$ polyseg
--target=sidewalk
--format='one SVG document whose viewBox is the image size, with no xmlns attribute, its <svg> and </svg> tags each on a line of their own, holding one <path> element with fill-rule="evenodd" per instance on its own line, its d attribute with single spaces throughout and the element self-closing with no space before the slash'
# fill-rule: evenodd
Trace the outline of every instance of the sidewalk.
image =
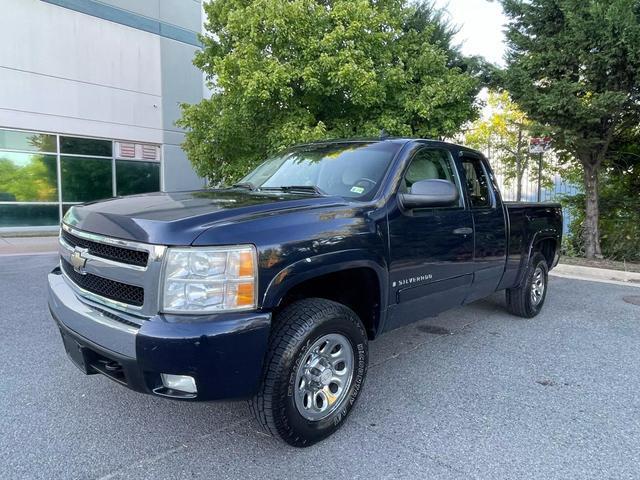
<svg viewBox="0 0 640 480">
<path fill-rule="evenodd" d="M 600 268 L 564 264 L 560 263 L 557 267 L 550 272 L 550 275 L 566 278 L 585 280 L 630 286 L 640 287 L 640 273 Z"/>
<path fill-rule="evenodd" d="M 45 237 L 0 237 L 0 256 L 30 255 L 39 254 L 52 254 L 57 252 L 58 239 L 57 236 L 47 236 Z"/>
</svg>

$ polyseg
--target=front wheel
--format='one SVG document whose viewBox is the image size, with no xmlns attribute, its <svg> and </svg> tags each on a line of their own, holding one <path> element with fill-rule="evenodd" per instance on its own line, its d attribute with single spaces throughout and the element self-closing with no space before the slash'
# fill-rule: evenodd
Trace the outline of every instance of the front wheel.
<svg viewBox="0 0 640 480">
<path fill-rule="evenodd" d="M 536 252 L 531 258 L 526 268 L 525 276 L 521 286 L 519 287 L 506 290 L 506 300 L 508 311 L 515 315 L 526 318 L 531 318 L 537 315 L 541 310 L 546 298 L 548 279 L 548 267 L 546 259 L 541 253 Z"/>
<path fill-rule="evenodd" d="M 329 436 L 340 427 L 358 398 L 365 379 L 368 361 L 368 349 L 366 332 L 358 316 L 346 306 L 324 299 L 304 299 L 285 308 L 275 320 L 276 325 L 270 339 L 270 348 L 266 358 L 265 373 L 257 395 L 250 402 L 250 407 L 259 423 L 268 433 L 279 436 L 288 443 L 297 447 L 309 446 Z"/>
</svg>

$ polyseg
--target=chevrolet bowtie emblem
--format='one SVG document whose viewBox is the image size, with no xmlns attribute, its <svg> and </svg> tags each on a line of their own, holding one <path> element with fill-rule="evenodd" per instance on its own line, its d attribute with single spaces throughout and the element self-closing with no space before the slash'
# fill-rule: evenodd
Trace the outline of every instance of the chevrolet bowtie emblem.
<svg viewBox="0 0 640 480">
<path fill-rule="evenodd" d="M 76 246 L 73 252 L 70 257 L 70 262 L 73 267 L 75 271 L 81 274 L 85 274 L 84 268 L 88 259 L 84 256 L 88 251 L 88 249 L 82 248 Z"/>
</svg>

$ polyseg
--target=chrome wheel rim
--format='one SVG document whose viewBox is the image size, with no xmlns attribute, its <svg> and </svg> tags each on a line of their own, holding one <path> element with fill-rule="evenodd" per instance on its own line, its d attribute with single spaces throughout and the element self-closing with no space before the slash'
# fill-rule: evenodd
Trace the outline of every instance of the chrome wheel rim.
<svg viewBox="0 0 640 480">
<path fill-rule="evenodd" d="M 531 287 L 531 301 L 534 306 L 537 306 L 541 301 L 543 297 L 545 288 L 545 280 L 544 273 L 541 267 L 537 267 L 534 272 Z"/>
<path fill-rule="evenodd" d="M 347 396 L 354 372 L 354 354 L 350 341 L 343 334 L 327 334 L 316 340 L 308 351 L 297 369 L 295 383 L 295 404 L 298 411 L 306 420 L 317 421 L 324 419 L 339 408 Z"/>
</svg>

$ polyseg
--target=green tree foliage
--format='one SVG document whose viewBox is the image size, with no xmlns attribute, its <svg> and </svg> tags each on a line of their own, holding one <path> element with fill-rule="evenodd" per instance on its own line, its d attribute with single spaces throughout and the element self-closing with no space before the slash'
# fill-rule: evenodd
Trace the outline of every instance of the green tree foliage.
<svg viewBox="0 0 640 480">
<path fill-rule="evenodd" d="M 56 163 L 56 156 L 36 154 L 32 155 L 16 154 L 20 157 L 29 158 L 24 165 L 9 158 L 5 158 L 0 153 L 0 201 L 57 201 Z M 12 155 L 5 152 L 4 156 Z"/>
<path fill-rule="evenodd" d="M 504 84 L 514 99 L 532 120 L 540 123 L 552 132 L 555 147 L 570 154 L 568 158 L 576 159 L 583 171 L 585 210 L 583 230 L 584 252 L 588 258 L 601 256 L 598 197 L 600 168 L 615 138 L 640 121 L 640 3 L 636 0 L 500 0 L 509 19 L 507 31 L 508 53 Z"/>
<path fill-rule="evenodd" d="M 214 183 L 235 180 L 267 155 L 294 143 L 329 138 L 364 136 L 377 136 L 382 128 L 392 135 L 440 137 L 456 133 L 460 125 L 477 115 L 474 100 L 480 85 L 481 61 L 464 57 L 451 44 L 452 31 L 442 20 L 438 12 L 425 3 L 416 4 L 403 0 L 216 0 L 204 5 L 208 20 L 203 50 L 196 55 L 195 64 L 205 72 L 214 94 L 197 105 L 183 105 L 183 117 L 179 124 L 187 129 L 185 148 L 197 172 Z"/>
<path fill-rule="evenodd" d="M 601 243 L 603 255 L 616 260 L 640 261 L 640 130 L 636 129 L 628 132 L 627 136 L 617 139 L 611 144 L 608 155 L 603 163 L 601 173 L 602 179 L 599 196 Z M 584 194 L 568 198 L 563 201 L 571 210 L 572 215 L 575 219 L 570 226 L 572 234 L 569 238 L 571 250 L 582 255 L 585 249 L 582 233 L 584 214 Z"/>
</svg>

